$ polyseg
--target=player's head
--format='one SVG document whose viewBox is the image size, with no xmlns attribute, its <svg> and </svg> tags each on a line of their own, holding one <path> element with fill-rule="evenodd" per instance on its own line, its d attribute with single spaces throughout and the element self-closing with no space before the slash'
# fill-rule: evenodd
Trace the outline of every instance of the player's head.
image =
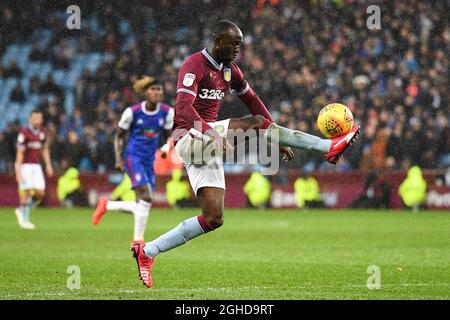
<svg viewBox="0 0 450 320">
<path fill-rule="evenodd" d="M 222 63 L 228 64 L 235 59 L 240 50 L 240 46 L 243 41 L 243 36 L 242 32 L 237 25 L 232 22 L 228 20 L 222 20 L 217 22 L 213 28 L 211 36 L 212 36 L 213 45 L 212 49 L 215 57 Z"/>
<path fill-rule="evenodd" d="M 137 80 L 134 84 L 134 88 L 135 92 L 139 94 L 145 96 L 146 100 L 152 103 L 157 103 L 161 101 L 163 97 L 163 86 L 159 79 L 150 76 L 146 76 L 141 79 Z"/>
<path fill-rule="evenodd" d="M 43 115 L 41 111 L 36 109 L 34 110 L 32 110 L 29 116 L 29 122 L 31 126 L 35 128 L 39 128 L 42 126 L 43 122 Z"/>
</svg>

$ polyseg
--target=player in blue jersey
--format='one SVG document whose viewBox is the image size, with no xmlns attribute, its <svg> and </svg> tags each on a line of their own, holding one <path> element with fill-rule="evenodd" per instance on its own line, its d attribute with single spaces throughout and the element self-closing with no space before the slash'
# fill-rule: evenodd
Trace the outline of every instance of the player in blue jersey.
<svg viewBox="0 0 450 320">
<path fill-rule="evenodd" d="M 156 78 L 147 76 L 142 79 L 135 81 L 134 88 L 137 93 L 144 96 L 146 100 L 127 108 L 123 113 L 119 122 L 114 144 L 115 150 L 116 169 L 126 172 L 132 181 L 132 187 L 136 193 L 136 201 L 112 201 L 104 197 L 100 198 L 96 209 L 92 217 L 93 224 L 98 225 L 107 210 L 119 210 L 132 212 L 134 216 L 134 242 L 143 240 L 152 201 L 152 192 L 155 188 L 154 160 L 156 151 L 164 144 L 161 148 L 163 155 L 168 152 L 167 141 L 172 129 L 174 112 L 171 107 L 161 102 L 163 94 L 163 86 Z M 124 151 L 125 140 L 128 145 Z"/>
</svg>

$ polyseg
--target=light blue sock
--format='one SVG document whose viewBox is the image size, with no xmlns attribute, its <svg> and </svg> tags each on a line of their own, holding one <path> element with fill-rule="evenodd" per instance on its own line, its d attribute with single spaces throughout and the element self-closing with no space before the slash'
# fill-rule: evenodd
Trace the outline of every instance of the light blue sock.
<svg viewBox="0 0 450 320">
<path fill-rule="evenodd" d="M 29 222 L 30 220 L 30 205 L 28 204 L 24 205 L 23 204 L 20 208 L 20 210 L 23 222 Z"/>
<path fill-rule="evenodd" d="M 331 140 L 327 139 L 323 139 L 319 137 L 315 136 L 296 130 L 289 129 L 275 124 L 270 124 L 265 135 L 269 134 L 269 136 L 273 142 L 277 142 L 283 146 L 287 146 L 299 149 L 306 150 L 313 150 L 318 151 L 324 153 L 329 153 L 331 146 Z M 270 135 L 271 130 L 278 130 L 278 136 L 275 134 L 272 138 Z"/>
<path fill-rule="evenodd" d="M 204 233 L 201 227 L 197 217 L 192 217 L 182 222 L 177 226 L 154 240 L 145 244 L 144 251 L 147 256 L 151 258 L 156 257 L 159 253 L 164 252 L 184 244 L 188 241 L 195 238 Z"/>
<path fill-rule="evenodd" d="M 29 204 L 30 208 L 35 208 L 39 205 L 41 201 L 40 199 L 38 200 L 37 200 L 32 197 L 30 197 Z"/>
</svg>

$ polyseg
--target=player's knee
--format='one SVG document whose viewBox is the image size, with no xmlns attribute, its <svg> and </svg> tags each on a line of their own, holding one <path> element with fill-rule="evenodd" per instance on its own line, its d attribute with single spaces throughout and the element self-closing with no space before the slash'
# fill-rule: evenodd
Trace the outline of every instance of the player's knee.
<svg viewBox="0 0 450 320">
<path fill-rule="evenodd" d="M 252 125 L 252 128 L 257 129 L 261 127 L 265 121 L 266 120 L 263 116 L 259 115 L 254 115 L 256 116 L 252 116 L 250 120 Z"/>
<path fill-rule="evenodd" d="M 41 190 L 35 190 L 35 194 L 34 192 L 33 198 L 37 200 L 41 200 L 43 199 L 45 195 L 45 191 Z"/>
<path fill-rule="evenodd" d="M 141 200 L 142 200 L 148 203 L 151 203 L 152 202 L 152 198 L 151 195 L 147 194 L 143 195 L 142 195 L 138 197 L 140 201 Z"/>
<path fill-rule="evenodd" d="M 212 229 L 216 229 L 222 226 L 224 222 L 224 218 L 223 215 L 218 215 L 214 216 L 206 216 L 206 219 L 208 224 Z"/>
<path fill-rule="evenodd" d="M 152 201 L 152 197 L 149 191 L 145 188 L 138 188 L 134 191 L 136 191 L 136 195 L 139 200 L 142 200 L 146 202 L 151 203 Z"/>
</svg>

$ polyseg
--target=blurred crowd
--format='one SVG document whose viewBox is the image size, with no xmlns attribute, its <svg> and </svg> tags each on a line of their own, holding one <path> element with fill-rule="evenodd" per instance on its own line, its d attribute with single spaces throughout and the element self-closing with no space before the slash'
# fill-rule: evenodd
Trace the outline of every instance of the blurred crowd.
<svg viewBox="0 0 450 320">
<path fill-rule="evenodd" d="M 244 35 L 244 44 L 237 61 L 249 82 L 281 125 L 319 135 L 315 120 L 320 108 L 331 102 L 341 102 L 348 106 L 363 129 L 359 143 L 348 153 L 345 163 L 337 170 L 403 168 L 416 164 L 424 168 L 450 167 L 450 44 L 449 1 L 378 1 L 381 11 L 381 30 L 369 30 L 366 25 L 368 1 L 284 1 L 280 0 L 234 1 L 191 0 L 145 2 L 131 5 L 124 1 L 101 2 L 81 1 L 81 30 L 68 30 L 54 12 L 64 12 L 69 3 L 35 2 L 25 12 L 14 2 L 1 4 L 0 57 L 10 43 L 31 41 L 29 28 L 44 28 L 53 30 L 50 44 L 42 50 L 35 43 L 29 57 L 33 61 L 51 61 L 53 68 L 67 68 L 76 54 L 95 51 L 111 56 L 93 73 L 86 69 L 73 90 L 75 94 L 73 113 L 68 114 L 63 106 L 64 96 L 60 87 L 50 76 L 45 81 L 36 76 L 30 79 L 30 89 L 38 93 L 53 92 L 57 98 L 42 100 L 39 107 L 44 113 L 51 142 L 51 149 L 56 168 L 64 169 L 71 164 L 87 171 L 113 171 L 113 135 L 119 116 L 124 109 L 139 99 L 132 90 L 132 82 L 144 74 L 160 76 L 164 82 L 166 103 L 174 105 L 178 69 L 186 57 L 206 47 L 211 24 L 225 17 L 240 25 Z M 10 124 L 0 136 L 0 168 L 7 171 L 13 162 L 17 124 Z M 306 170 L 331 170 L 320 155 L 296 152 L 297 158 L 287 167 Z M 248 113 L 239 100 L 228 95 L 223 100 L 220 118 L 237 117 Z M 25 72 L 12 63 L 0 68 L 0 77 L 13 77 Z M 83 26 L 83 20 L 97 18 L 101 32 Z M 13 90 L 15 101 L 21 101 L 24 94 L 19 85 Z M 130 28 L 124 33 L 122 25 L 125 20 Z M 68 40 L 76 37 L 76 46 L 72 46 Z"/>
</svg>

